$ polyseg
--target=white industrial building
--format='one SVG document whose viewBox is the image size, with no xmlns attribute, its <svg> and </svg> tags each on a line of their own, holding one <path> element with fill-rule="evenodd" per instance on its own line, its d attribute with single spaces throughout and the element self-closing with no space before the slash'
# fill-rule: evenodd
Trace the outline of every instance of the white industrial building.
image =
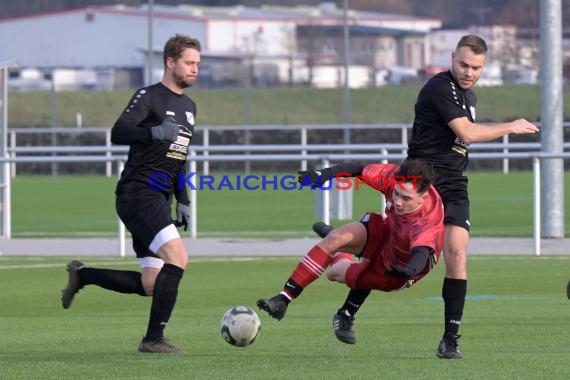
<svg viewBox="0 0 570 380">
<path fill-rule="evenodd" d="M 278 7 L 273 6 L 249 7 L 240 6 L 226 7 L 209 7 L 189 5 L 171 6 L 153 5 L 151 18 L 148 6 L 135 7 L 117 6 L 95 7 L 9 19 L 0 21 L 0 61 L 13 62 L 22 69 L 31 68 L 41 70 L 49 80 L 61 82 L 60 87 L 71 77 L 71 69 L 83 72 L 74 74 L 80 88 L 109 88 L 127 86 L 137 82 L 149 82 L 148 68 L 153 68 L 152 82 L 162 75 L 162 48 L 165 41 L 177 32 L 195 37 L 202 42 L 204 76 L 215 82 L 226 76 L 228 80 L 243 77 L 244 72 L 252 72 L 255 78 L 284 82 L 296 79 L 296 73 L 306 72 L 307 53 L 299 50 L 298 25 L 342 25 L 344 11 L 329 2 L 314 6 Z M 348 25 L 380 28 L 374 39 L 383 30 L 402 30 L 424 35 L 441 26 L 441 20 L 408 16 L 350 10 L 348 14 Z M 429 45 L 416 43 L 415 66 L 427 65 L 431 59 Z M 372 48 L 375 54 L 390 54 L 396 58 L 399 54 Z M 13 74 L 12 83 L 24 83 L 18 74 Z M 149 62 L 149 46 L 153 52 L 154 59 Z M 391 47 L 397 50 L 398 42 Z M 397 62 L 401 67 L 407 62 Z"/>
</svg>

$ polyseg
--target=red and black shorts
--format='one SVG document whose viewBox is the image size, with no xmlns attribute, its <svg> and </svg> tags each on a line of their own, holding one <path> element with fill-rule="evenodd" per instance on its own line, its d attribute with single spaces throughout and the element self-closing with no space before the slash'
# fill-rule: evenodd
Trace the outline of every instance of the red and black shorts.
<svg viewBox="0 0 570 380">
<path fill-rule="evenodd" d="M 370 289 L 388 292 L 395 291 L 409 287 L 411 284 L 407 278 L 387 274 L 384 259 L 385 254 L 389 251 L 390 247 L 386 247 L 386 238 L 390 232 L 387 224 L 379 213 L 366 213 L 360 221 L 367 228 L 367 241 L 363 250 L 360 256 L 361 261 L 350 265 L 345 275 L 346 285 L 352 289 Z M 414 282 L 422 278 L 425 274 L 414 277 Z"/>
</svg>

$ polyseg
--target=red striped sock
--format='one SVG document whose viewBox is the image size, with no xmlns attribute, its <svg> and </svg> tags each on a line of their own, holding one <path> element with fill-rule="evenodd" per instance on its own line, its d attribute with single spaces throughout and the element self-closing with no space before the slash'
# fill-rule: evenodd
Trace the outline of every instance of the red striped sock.
<svg viewBox="0 0 570 380">
<path fill-rule="evenodd" d="M 314 246 L 303 258 L 291 275 L 291 279 L 303 288 L 304 288 L 321 276 L 332 261 L 332 257 L 327 254 L 318 246 Z"/>
</svg>

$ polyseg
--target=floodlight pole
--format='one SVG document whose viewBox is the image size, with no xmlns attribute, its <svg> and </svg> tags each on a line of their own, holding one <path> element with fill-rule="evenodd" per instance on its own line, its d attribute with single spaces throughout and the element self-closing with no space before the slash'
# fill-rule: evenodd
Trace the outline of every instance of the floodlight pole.
<svg viewBox="0 0 570 380">
<path fill-rule="evenodd" d="M 149 0 L 148 3 L 148 52 L 147 56 L 148 64 L 147 85 L 151 85 L 153 82 L 153 62 L 154 58 L 153 37 L 153 21 L 154 17 L 153 6 L 154 0 Z"/>
<path fill-rule="evenodd" d="M 348 14 L 349 5 L 348 4 L 349 0 L 344 0 L 343 19 L 343 34 L 344 56 L 344 75 L 343 98 L 343 122 L 344 126 L 343 133 L 343 143 L 347 145 L 350 144 L 351 139 L 349 125 L 351 121 L 351 100 L 349 83 L 349 75 L 350 43 L 349 35 Z"/>
<path fill-rule="evenodd" d="M 547 153 L 563 153 L 563 96 L 562 73 L 562 7 L 561 0 L 540 0 L 540 45 L 541 113 L 542 129 L 540 134 L 541 138 L 541 151 Z M 544 206 L 541 213 L 542 227 L 541 235 L 545 238 L 563 238 L 565 234 L 564 217 L 564 162 L 562 158 L 542 159 L 542 181 L 541 202 Z"/>
<path fill-rule="evenodd" d="M 7 239 L 11 239 L 11 200 L 10 191 L 11 185 L 10 166 L 10 162 L 4 162 L 0 169 L 0 212 L 1 216 L 0 221 L 0 238 Z M 9 79 L 8 69 L 14 65 L 4 64 L 0 64 L 0 140 L 0 157 L 4 158 L 8 158 L 8 135 L 7 131 L 8 125 L 8 77 Z"/>
</svg>

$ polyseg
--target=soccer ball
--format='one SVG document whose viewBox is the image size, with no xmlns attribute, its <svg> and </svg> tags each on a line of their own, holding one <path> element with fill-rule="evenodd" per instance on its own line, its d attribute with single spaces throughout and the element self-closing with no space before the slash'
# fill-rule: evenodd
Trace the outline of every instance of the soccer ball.
<svg viewBox="0 0 570 380">
<path fill-rule="evenodd" d="M 228 310 L 223 316 L 221 322 L 221 334 L 225 341 L 232 345 L 239 347 L 247 346 L 253 343 L 259 334 L 261 329 L 261 323 L 259 318 L 255 311 L 245 306 L 237 306 Z"/>
</svg>

